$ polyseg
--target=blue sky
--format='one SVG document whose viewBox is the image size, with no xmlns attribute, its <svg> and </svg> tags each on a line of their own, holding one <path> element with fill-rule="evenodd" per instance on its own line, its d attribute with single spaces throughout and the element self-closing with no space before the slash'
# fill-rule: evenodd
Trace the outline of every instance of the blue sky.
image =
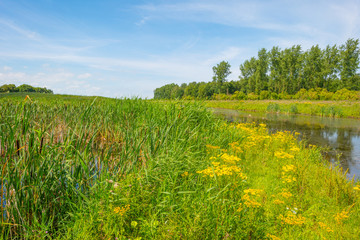
<svg viewBox="0 0 360 240">
<path fill-rule="evenodd" d="M 212 80 L 212 67 L 223 60 L 228 61 L 232 66 L 229 80 L 237 80 L 240 74 L 239 67 L 245 60 L 257 55 L 258 50 L 262 48 L 271 49 L 274 45 L 284 48 L 299 44 L 306 50 L 313 45 L 318 44 L 322 47 L 335 44 L 340 45 L 350 38 L 360 38 L 360 0 L 298 1 L 287 0 L 269 1 L 216 1 L 208 0 L 154 1 L 89 0 L 85 1 L 75 0 L 0 0 L 0 85 L 9 83 L 24 84 L 49 88 L 61 94 L 96 95 L 111 97 L 133 97 L 152 98 L 154 89 L 169 83 L 207 82 Z"/>
</svg>

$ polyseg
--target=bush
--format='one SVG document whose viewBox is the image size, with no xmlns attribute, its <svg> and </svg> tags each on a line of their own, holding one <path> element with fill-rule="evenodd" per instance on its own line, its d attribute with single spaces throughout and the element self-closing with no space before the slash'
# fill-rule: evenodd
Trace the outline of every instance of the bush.
<svg viewBox="0 0 360 240">
<path fill-rule="evenodd" d="M 270 93 L 269 91 L 261 91 L 260 94 L 260 100 L 269 99 Z"/>
<path fill-rule="evenodd" d="M 292 104 L 291 103 L 289 112 L 295 114 L 297 114 L 299 112 L 297 106 L 297 104 Z"/>
<path fill-rule="evenodd" d="M 245 97 L 247 97 L 245 93 L 241 91 L 235 91 L 235 92 L 231 97 L 232 100 L 243 100 L 247 98 Z"/>
<path fill-rule="evenodd" d="M 351 91 L 345 88 L 342 89 L 337 91 L 336 91 L 332 98 L 334 100 L 359 100 L 359 93 L 355 91 Z"/>
<path fill-rule="evenodd" d="M 279 104 L 275 103 L 269 103 L 269 105 L 267 107 L 267 112 L 278 112 L 280 111 L 280 107 Z"/>
<path fill-rule="evenodd" d="M 249 93 L 247 96 L 247 99 L 250 100 L 259 100 L 259 95 L 257 95 L 253 93 Z"/>
</svg>

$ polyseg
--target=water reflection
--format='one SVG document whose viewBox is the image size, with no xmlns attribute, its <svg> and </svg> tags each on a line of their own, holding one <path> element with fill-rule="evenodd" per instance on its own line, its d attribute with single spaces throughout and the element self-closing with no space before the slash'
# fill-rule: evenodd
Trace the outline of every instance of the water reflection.
<svg viewBox="0 0 360 240">
<path fill-rule="evenodd" d="M 300 138 L 306 140 L 308 144 L 311 144 L 323 147 L 327 149 L 324 153 L 324 157 L 328 160 L 334 163 L 339 162 L 343 169 L 348 171 L 348 178 L 350 179 L 354 177 L 359 180 L 360 176 L 360 120 L 354 119 L 340 119 L 323 117 L 296 115 L 288 115 L 241 112 L 233 110 L 221 109 L 214 109 L 214 113 L 232 122 L 250 122 L 265 123 L 268 127 L 270 132 L 283 131 L 295 131 L 300 133 Z"/>
</svg>

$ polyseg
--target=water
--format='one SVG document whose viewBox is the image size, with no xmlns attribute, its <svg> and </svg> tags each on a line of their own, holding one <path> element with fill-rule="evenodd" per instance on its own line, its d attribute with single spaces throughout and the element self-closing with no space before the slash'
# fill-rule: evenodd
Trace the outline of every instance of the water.
<svg viewBox="0 0 360 240">
<path fill-rule="evenodd" d="M 304 140 L 309 144 L 311 144 L 326 148 L 324 152 L 324 158 L 333 163 L 339 163 L 343 169 L 348 171 L 347 177 L 350 179 L 354 178 L 360 180 L 360 120 L 356 119 L 319 117 L 315 116 L 293 115 L 275 114 L 248 112 L 242 112 L 234 110 L 222 109 L 213 109 L 214 113 L 232 122 L 253 122 L 266 124 L 270 132 L 283 131 L 295 131 L 300 133 L 300 139 Z"/>
</svg>

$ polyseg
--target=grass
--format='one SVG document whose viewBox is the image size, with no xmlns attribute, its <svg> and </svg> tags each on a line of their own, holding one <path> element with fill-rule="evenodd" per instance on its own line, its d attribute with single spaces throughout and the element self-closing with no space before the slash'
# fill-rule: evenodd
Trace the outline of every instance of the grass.
<svg viewBox="0 0 360 240">
<path fill-rule="evenodd" d="M 246 111 L 251 111 L 268 112 L 290 114 L 299 114 L 334 117 L 360 118 L 360 103 L 357 101 L 320 101 L 298 100 L 253 100 L 255 101 L 248 100 L 242 101 L 206 101 L 206 106 L 216 108 L 222 108 Z"/>
<path fill-rule="evenodd" d="M 322 160 L 318 147 L 306 148 L 304 144 L 295 140 L 294 133 L 285 132 L 269 135 L 264 125 L 244 124 L 229 124 L 215 119 L 202 104 L 179 102 L 158 102 L 135 99 L 113 99 L 54 95 L 50 97 L 30 95 L 31 101 L 22 95 L 0 97 L 0 136 L 1 190 L 6 202 L 2 201 L 2 214 L 1 236 L 5 239 L 35 238 L 50 239 L 323 239 L 356 239 L 360 232 L 358 225 L 360 218 L 359 209 L 360 185 L 346 180 L 343 173 Z"/>
</svg>

